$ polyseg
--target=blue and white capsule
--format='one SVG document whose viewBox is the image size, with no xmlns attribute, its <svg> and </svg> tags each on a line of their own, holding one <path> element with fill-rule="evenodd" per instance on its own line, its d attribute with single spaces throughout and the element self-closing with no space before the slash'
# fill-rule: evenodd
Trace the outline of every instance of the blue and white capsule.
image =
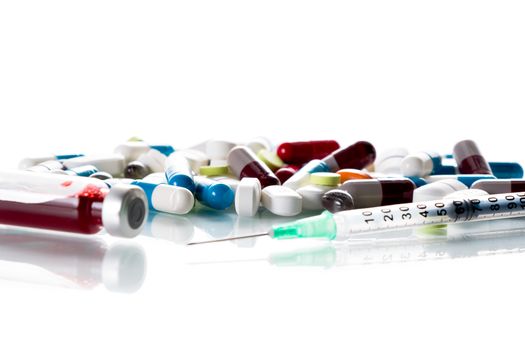
<svg viewBox="0 0 525 350">
<path fill-rule="evenodd" d="M 495 176 L 486 174 L 465 174 L 461 175 L 432 175 L 425 178 L 429 184 L 435 182 L 443 180 L 456 180 L 462 183 L 466 186 L 470 188 L 474 182 L 480 180 L 484 180 L 495 179 Z"/>
<path fill-rule="evenodd" d="M 417 152 L 419 153 L 410 154 L 403 158 L 400 164 L 401 174 L 407 177 L 424 177 L 432 174 L 442 166 L 441 156 L 434 152 Z"/>
<path fill-rule="evenodd" d="M 142 155 L 146 153 L 151 149 L 155 149 L 164 155 L 167 156 L 174 152 L 174 148 L 170 145 L 165 144 L 153 145 L 148 144 L 142 141 L 129 141 L 119 145 L 115 148 L 115 152 L 124 156 L 127 163 L 137 160 Z"/>
<path fill-rule="evenodd" d="M 320 172 L 329 172 L 331 171 L 327 163 L 322 160 L 311 160 L 287 180 L 283 184 L 283 186 L 296 190 L 301 187 L 308 185 L 309 183 L 310 174 Z"/>
<path fill-rule="evenodd" d="M 54 155 L 46 155 L 34 157 L 30 157 L 22 159 L 19 164 L 19 169 L 24 170 L 47 161 L 63 161 L 67 159 L 75 158 L 77 157 L 84 156 L 84 154 L 64 154 Z"/>
<path fill-rule="evenodd" d="M 92 165 L 85 165 L 83 166 L 75 167 L 64 171 L 65 174 L 76 176 L 88 177 L 100 171 L 94 166 Z"/>
<path fill-rule="evenodd" d="M 494 176 L 498 179 L 516 179 L 523 178 L 524 172 L 523 167 L 519 163 L 513 162 L 488 162 L 490 168 Z M 459 172 L 456 165 L 450 164 L 441 166 L 438 170 L 434 172 L 434 175 L 448 175 L 459 174 Z"/>
<path fill-rule="evenodd" d="M 196 187 L 195 196 L 198 201 L 204 205 L 214 209 L 223 210 L 229 208 L 234 202 L 235 193 L 231 187 L 223 183 L 201 176 L 197 176 L 194 178 Z"/>
<path fill-rule="evenodd" d="M 165 162 L 165 174 L 167 182 L 171 185 L 185 188 L 194 193 L 196 189 L 196 186 L 193 178 L 193 174 L 192 169 L 188 160 L 183 156 L 175 152 L 168 157 Z"/>
<path fill-rule="evenodd" d="M 185 188 L 173 186 L 165 184 L 155 184 L 142 181 L 133 181 L 131 184 L 141 187 L 145 192 L 150 208 L 162 212 L 177 214 L 187 214 L 193 207 L 195 202 L 193 194 Z"/>
</svg>

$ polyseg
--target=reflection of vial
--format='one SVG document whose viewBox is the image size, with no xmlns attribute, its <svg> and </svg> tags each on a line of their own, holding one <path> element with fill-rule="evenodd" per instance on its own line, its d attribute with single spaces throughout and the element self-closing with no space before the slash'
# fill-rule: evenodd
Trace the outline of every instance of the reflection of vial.
<svg viewBox="0 0 525 350">
<path fill-rule="evenodd" d="M 140 233 L 147 214 L 147 202 L 144 192 L 136 186 L 122 185 L 113 186 L 110 191 L 103 181 L 96 179 L 54 174 L 14 171 L 14 172 L 0 172 L 0 224 L 29 227 L 43 229 L 89 234 L 98 233 L 103 227 L 112 235 L 131 238 Z"/>
<path fill-rule="evenodd" d="M 84 289 L 91 289 L 101 284 L 111 291 L 129 293 L 137 291 L 143 283 L 146 271 L 146 257 L 142 248 L 133 244 L 114 243 L 108 247 L 104 241 L 96 239 L 87 240 L 80 237 L 70 236 L 44 235 L 37 233 L 28 232 L 23 229 L 10 228 L 0 231 L 0 261 L 15 262 L 37 266 L 64 278 L 75 286 Z M 42 278 L 38 277 L 38 283 L 42 283 Z M 11 275 L 6 279 L 13 279 Z M 55 282 L 53 278 L 49 283 Z"/>
</svg>

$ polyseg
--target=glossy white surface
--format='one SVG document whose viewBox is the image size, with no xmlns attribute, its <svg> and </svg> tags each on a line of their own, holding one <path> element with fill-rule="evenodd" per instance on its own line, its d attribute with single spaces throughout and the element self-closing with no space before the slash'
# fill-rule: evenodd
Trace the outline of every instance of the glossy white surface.
<svg viewBox="0 0 525 350">
<path fill-rule="evenodd" d="M 525 87 L 524 5 L 522 1 L 329 1 L 154 1 L 1 1 L 0 2 L 0 101 L 2 166 L 15 168 L 22 157 L 51 153 L 107 154 L 131 136 L 140 136 L 149 143 L 172 143 L 177 150 L 217 137 L 237 143 L 265 135 L 273 142 L 335 138 L 344 147 L 358 140 L 370 140 L 380 151 L 394 147 L 450 153 L 457 140 L 473 138 L 489 161 L 523 161 L 521 128 L 523 124 Z M 31 235 L 8 231 L 0 248 L 0 349 L 7 349 L 334 349 L 507 349 L 522 348 L 525 281 L 523 238 L 457 242 L 439 246 L 343 249 L 344 253 L 314 242 L 276 242 L 266 239 L 186 248 L 178 243 L 203 237 L 202 227 L 213 237 L 232 229 L 241 234 L 261 230 L 258 223 L 205 213 L 197 217 L 158 217 L 151 226 L 164 228 L 163 221 L 173 222 L 155 238 L 144 235 L 130 242 L 139 249 L 118 248 L 114 254 L 107 253 L 119 241 L 104 235 L 75 251 L 76 243 L 32 240 Z M 326 265 L 333 260 L 336 266 L 284 266 L 286 261 Z M 304 249 L 322 249 L 319 253 L 279 255 Z M 129 274 L 118 274 L 119 260 L 128 262 Z M 121 281 L 132 294 L 116 293 Z"/>
</svg>

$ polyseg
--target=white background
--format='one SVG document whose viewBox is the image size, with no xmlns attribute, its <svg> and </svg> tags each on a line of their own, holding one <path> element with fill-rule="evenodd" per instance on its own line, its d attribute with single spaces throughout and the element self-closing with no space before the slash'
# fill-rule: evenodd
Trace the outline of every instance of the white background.
<svg viewBox="0 0 525 350">
<path fill-rule="evenodd" d="M 185 1 L 102 1 L 1 1 L 0 6 L 0 139 L 4 167 L 13 167 L 21 157 L 45 151 L 111 151 L 115 145 L 133 135 L 182 147 L 210 138 L 242 140 L 263 134 L 275 141 L 333 138 L 346 145 L 362 138 L 374 142 L 379 150 L 389 146 L 406 146 L 414 150 L 449 152 L 456 141 L 473 137 L 489 160 L 521 160 L 525 87 L 525 7 L 521 1 Z M 225 260 L 236 251 L 218 246 L 193 251 L 166 241 L 138 238 L 148 257 L 148 275 L 142 288 L 133 295 L 114 294 L 101 289 L 90 292 L 6 281 L 0 283 L 0 347 L 6 349 L 42 347 L 58 349 L 129 348 L 240 348 L 431 348 L 518 347 L 523 336 L 524 255 L 518 254 L 463 259 L 335 268 L 277 268 L 264 262 L 217 265 L 188 266 L 187 261 L 203 259 L 211 252 Z"/>
</svg>

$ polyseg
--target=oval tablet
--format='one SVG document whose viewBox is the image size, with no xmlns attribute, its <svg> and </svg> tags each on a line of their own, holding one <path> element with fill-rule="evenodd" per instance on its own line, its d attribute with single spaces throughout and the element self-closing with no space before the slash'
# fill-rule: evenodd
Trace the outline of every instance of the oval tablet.
<svg viewBox="0 0 525 350">
<path fill-rule="evenodd" d="M 274 214 L 282 216 L 293 216 L 299 214 L 302 208 L 302 197 L 295 191 L 287 187 L 275 185 L 265 187 L 262 191 L 262 203 L 264 207 Z"/>
</svg>

